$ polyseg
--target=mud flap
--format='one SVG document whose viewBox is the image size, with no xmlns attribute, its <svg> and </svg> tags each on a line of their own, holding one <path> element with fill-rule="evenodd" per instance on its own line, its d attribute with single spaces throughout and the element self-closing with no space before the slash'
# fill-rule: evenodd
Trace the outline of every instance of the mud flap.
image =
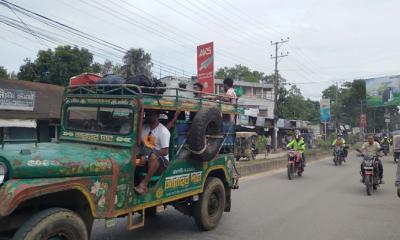
<svg viewBox="0 0 400 240">
<path fill-rule="evenodd" d="M 225 197 L 226 195 L 225 203 L 225 207 L 224 212 L 230 212 L 231 210 L 231 188 L 225 188 Z"/>
</svg>

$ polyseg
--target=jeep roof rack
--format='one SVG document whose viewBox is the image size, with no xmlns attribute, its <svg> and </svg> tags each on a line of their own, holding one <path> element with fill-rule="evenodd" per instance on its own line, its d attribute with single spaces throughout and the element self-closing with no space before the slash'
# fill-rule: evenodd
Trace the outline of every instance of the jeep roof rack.
<svg viewBox="0 0 400 240">
<path fill-rule="evenodd" d="M 234 103 L 223 101 L 223 96 L 214 94 L 202 93 L 204 97 L 200 98 L 194 97 L 194 93 L 198 93 L 195 91 L 181 88 L 159 87 L 147 87 L 130 84 L 90 84 L 86 85 L 66 86 L 65 96 L 70 97 L 109 97 L 113 98 L 140 97 L 148 99 L 155 99 L 159 106 L 163 107 L 160 101 L 163 100 L 176 103 L 173 105 L 178 106 L 179 101 L 183 100 L 198 104 L 202 106 L 204 105 L 217 104 L 220 109 L 222 109 L 221 105 L 230 106 L 234 107 L 236 109 L 228 112 L 236 112 L 238 106 L 237 101 Z M 154 92 L 161 91 L 165 92 L 168 91 L 168 93 L 159 94 L 155 93 L 144 93 L 151 89 Z M 184 96 L 188 91 L 193 97 Z"/>
</svg>

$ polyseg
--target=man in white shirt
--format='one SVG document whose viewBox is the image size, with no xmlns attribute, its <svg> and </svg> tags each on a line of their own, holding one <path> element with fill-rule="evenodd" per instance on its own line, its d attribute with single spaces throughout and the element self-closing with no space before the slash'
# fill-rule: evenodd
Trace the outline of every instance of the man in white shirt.
<svg viewBox="0 0 400 240">
<path fill-rule="evenodd" d="M 135 186 L 135 191 L 141 194 L 147 193 L 148 189 L 148 184 L 152 176 L 156 174 L 160 175 L 164 172 L 168 165 L 169 161 L 169 152 L 170 132 L 164 125 L 159 122 L 160 112 L 153 110 L 146 112 L 146 122 L 142 128 L 142 142 L 147 152 L 144 156 L 141 157 L 138 166 L 143 166 L 147 165 L 147 174 L 140 184 L 136 188 Z"/>
<path fill-rule="evenodd" d="M 379 151 L 381 151 L 381 147 L 379 143 L 375 141 L 373 135 L 369 135 L 367 139 L 369 140 L 363 144 L 361 148 L 362 149 L 356 149 L 356 151 L 362 154 L 370 156 L 378 156 Z M 381 160 L 378 159 L 378 164 L 379 172 L 380 184 L 384 184 L 383 177 L 383 166 Z M 362 165 L 361 163 L 361 172 L 364 173 L 363 163 Z M 363 182 L 364 181 L 364 177 L 360 180 Z"/>
</svg>

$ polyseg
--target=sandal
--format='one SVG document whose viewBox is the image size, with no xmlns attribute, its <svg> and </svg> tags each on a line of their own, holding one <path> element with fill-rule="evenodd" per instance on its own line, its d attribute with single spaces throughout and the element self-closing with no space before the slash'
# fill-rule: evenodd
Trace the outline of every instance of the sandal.
<svg viewBox="0 0 400 240">
<path fill-rule="evenodd" d="M 145 185 L 141 183 L 136 187 L 133 189 L 138 193 L 142 195 L 145 195 L 148 191 L 147 185 L 146 187 Z"/>
</svg>

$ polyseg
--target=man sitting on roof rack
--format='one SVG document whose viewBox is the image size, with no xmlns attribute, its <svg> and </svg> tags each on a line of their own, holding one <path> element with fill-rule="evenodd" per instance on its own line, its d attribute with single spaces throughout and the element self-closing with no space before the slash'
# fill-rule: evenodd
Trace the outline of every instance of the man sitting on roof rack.
<svg viewBox="0 0 400 240">
<path fill-rule="evenodd" d="M 136 188 L 135 186 L 135 191 L 141 194 L 147 193 L 148 189 L 148 184 L 152 176 L 156 174 L 161 175 L 166 169 L 169 163 L 169 152 L 170 132 L 164 125 L 159 122 L 160 112 L 155 110 L 150 110 L 146 112 L 145 120 L 147 120 L 142 129 L 142 139 L 143 147 L 140 159 L 139 166 L 147 167 L 147 174 L 140 184 Z"/>
</svg>

